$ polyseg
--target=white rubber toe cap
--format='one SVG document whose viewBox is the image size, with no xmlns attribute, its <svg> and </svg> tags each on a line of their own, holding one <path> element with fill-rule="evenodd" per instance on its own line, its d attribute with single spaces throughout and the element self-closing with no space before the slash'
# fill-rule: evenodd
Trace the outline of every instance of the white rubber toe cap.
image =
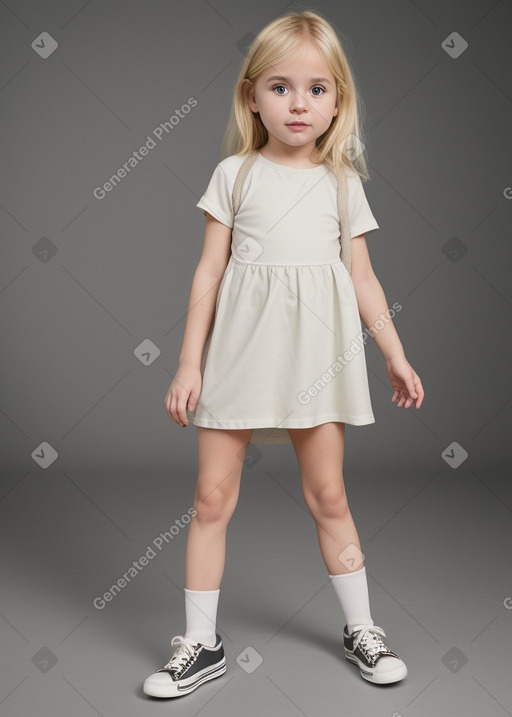
<svg viewBox="0 0 512 717">
<path fill-rule="evenodd" d="M 400 659 L 390 656 L 383 656 L 378 660 L 375 668 L 373 674 L 375 681 L 380 682 L 396 681 L 404 678 L 407 674 L 407 668 L 404 662 Z"/>
</svg>

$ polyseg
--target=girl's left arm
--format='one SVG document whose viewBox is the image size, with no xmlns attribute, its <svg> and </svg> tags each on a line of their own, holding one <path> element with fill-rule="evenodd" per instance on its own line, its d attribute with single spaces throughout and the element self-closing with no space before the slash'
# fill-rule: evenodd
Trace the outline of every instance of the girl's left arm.
<svg viewBox="0 0 512 717">
<path fill-rule="evenodd" d="M 364 234 L 352 239 L 352 263 L 351 276 L 355 291 L 360 315 L 368 329 L 372 329 L 372 335 L 384 357 L 387 371 L 393 391 L 391 402 L 398 399 L 397 407 L 410 407 L 414 401 L 418 410 L 424 398 L 424 391 L 419 377 L 413 368 L 406 359 L 403 347 L 389 313 L 386 298 L 382 287 L 373 270 Z M 378 320 L 378 327 L 374 326 Z"/>
</svg>

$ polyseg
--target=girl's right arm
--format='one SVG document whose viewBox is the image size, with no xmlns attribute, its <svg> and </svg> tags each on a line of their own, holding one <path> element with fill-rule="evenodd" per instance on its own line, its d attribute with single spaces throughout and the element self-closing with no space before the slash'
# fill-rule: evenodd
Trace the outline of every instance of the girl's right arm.
<svg viewBox="0 0 512 717">
<path fill-rule="evenodd" d="M 202 378 L 200 369 L 202 356 L 207 337 L 214 317 L 218 290 L 230 256 L 231 237 L 232 229 L 218 221 L 210 214 L 206 212 L 206 223 L 202 253 L 192 281 L 183 341 L 179 361 L 179 367 L 166 395 L 165 402 L 166 410 L 170 418 L 183 427 L 188 426 L 187 408 L 192 411 L 195 409 L 201 389 Z"/>
</svg>

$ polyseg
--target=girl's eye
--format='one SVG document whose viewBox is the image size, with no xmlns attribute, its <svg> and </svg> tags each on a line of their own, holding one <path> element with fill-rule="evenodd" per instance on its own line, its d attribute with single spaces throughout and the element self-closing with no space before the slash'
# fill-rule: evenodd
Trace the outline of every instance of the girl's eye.
<svg viewBox="0 0 512 717">
<path fill-rule="evenodd" d="M 318 97 L 325 93 L 325 89 L 323 87 L 319 86 L 313 86 L 312 91 L 313 95 Z M 285 94 L 286 91 L 287 91 L 285 86 L 281 84 L 282 85 L 278 85 L 274 86 L 273 90 L 278 91 L 277 93 L 281 95 Z M 315 90 L 320 90 L 320 92 L 315 92 Z M 285 91 L 285 92 L 280 92 L 281 89 Z"/>
</svg>

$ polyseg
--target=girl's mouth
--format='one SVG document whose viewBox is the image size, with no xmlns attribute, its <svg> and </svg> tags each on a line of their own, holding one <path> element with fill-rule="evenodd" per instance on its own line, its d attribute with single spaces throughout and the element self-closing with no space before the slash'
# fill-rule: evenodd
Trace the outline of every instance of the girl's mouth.
<svg viewBox="0 0 512 717">
<path fill-rule="evenodd" d="M 310 126 L 304 123 L 291 123 L 287 125 L 290 129 L 297 131 L 303 131 L 309 127 Z"/>
</svg>

